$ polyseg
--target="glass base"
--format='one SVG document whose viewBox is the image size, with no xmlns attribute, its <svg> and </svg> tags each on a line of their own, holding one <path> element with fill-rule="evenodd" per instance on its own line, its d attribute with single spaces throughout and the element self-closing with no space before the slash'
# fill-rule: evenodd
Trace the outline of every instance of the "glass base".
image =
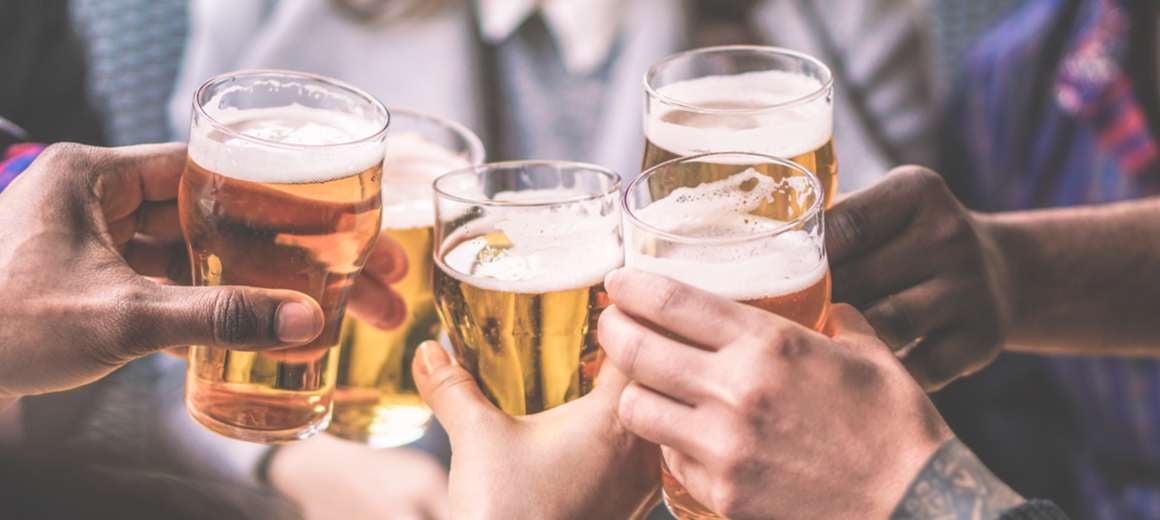
<svg viewBox="0 0 1160 520">
<path fill-rule="evenodd" d="M 187 406 L 190 415 L 198 424 L 215 433 L 234 439 L 250 442 L 266 444 L 275 444 L 288 443 L 307 439 L 313 437 L 326 430 L 331 420 L 331 415 L 327 414 L 315 423 L 296 428 L 280 430 L 258 430 L 240 427 L 219 421 L 191 406 Z"/>
<path fill-rule="evenodd" d="M 426 434 L 432 415 L 430 409 L 423 405 L 374 406 L 372 411 L 349 409 L 340 403 L 336 405 L 335 417 L 327 431 L 331 435 L 351 441 L 363 443 L 373 448 L 388 448 L 401 446 L 417 441 Z M 358 418 L 372 416 L 369 421 L 347 420 L 351 417 Z"/>
</svg>

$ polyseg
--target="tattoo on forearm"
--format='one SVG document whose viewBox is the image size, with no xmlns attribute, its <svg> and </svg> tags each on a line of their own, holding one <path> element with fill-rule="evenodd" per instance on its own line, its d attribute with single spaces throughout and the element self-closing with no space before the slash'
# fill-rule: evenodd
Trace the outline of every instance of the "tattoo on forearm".
<svg viewBox="0 0 1160 520">
<path fill-rule="evenodd" d="M 1022 503 L 1023 499 L 989 471 L 968 448 L 957 439 L 951 439 L 937 450 L 911 484 L 907 492 L 892 515 L 891 520 L 965 519 L 978 520 L 996 520 L 1004 511 Z"/>
</svg>

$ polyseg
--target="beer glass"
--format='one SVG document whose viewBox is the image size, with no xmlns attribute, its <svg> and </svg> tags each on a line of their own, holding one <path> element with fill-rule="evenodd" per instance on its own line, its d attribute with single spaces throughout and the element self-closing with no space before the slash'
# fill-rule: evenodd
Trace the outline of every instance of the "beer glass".
<svg viewBox="0 0 1160 520">
<path fill-rule="evenodd" d="M 838 171 L 833 138 L 833 84 L 830 70 L 820 61 L 807 55 L 786 49 L 758 46 L 722 46 L 696 49 L 668 57 L 650 67 L 645 77 L 646 98 L 644 124 L 646 146 L 642 170 L 675 158 L 711 152 L 744 151 L 791 159 L 815 173 L 823 187 L 825 206 L 830 206 L 837 191 Z"/>
<path fill-rule="evenodd" d="M 784 317 L 820 332 L 828 314 L 831 285 L 824 243 L 823 188 L 814 174 L 795 162 L 766 155 L 747 153 L 715 153 L 672 159 L 644 172 L 630 184 L 624 196 L 626 265 L 665 276 Z M 694 500 L 666 468 L 661 468 L 665 503 L 680 520 L 721 518 Z"/>
<path fill-rule="evenodd" d="M 255 442 L 282 442 L 306 438 L 326 428 L 331 416 L 340 328 L 348 291 L 365 262 L 379 230 L 381 207 L 381 173 L 389 115 L 383 104 L 362 91 L 333 79 L 291 71 L 242 71 L 210 79 L 195 94 L 187 161 L 179 189 L 179 219 L 188 244 L 194 285 L 239 285 L 296 290 L 318 301 L 326 318 L 321 336 L 306 345 L 276 352 L 246 352 L 205 345 L 190 347 L 186 394 L 187 407 L 194 418 L 207 428 L 227 436 Z"/>
<path fill-rule="evenodd" d="M 442 334 L 432 291 L 434 212 L 432 182 L 439 175 L 483 162 L 484 150 L 479 138 L 461 124 L 419 112 L 391 107 L 391 138 L 387 148 L 383 174 L 383 219 L 379 241 L 392 241 L 402 255 L 405 267 L 398 279 L 389 280 L 389 288 L 399 299 L 393 304 L 405 306 L 405 316 L 398 326 L 386 331 L 353 316 L 348 316 L 343 326 L 333 419 L 327 431 L 333 435 L 379 447 L 398 446 L 418 439 L 426 430 L 432 413 L 419 396 L 410 371 L 411 361 L 418 346 L 425 340 L 436 339 Z"/>
<path fill-rule="evenodd" d="M 533 414 L 562 404 L 590 392 L 599 366 L 599 350 L 596 338 L 597 318 L 608 302 L 603 285 L 604 275 L 622 264 L 618 175 L 604 168 L 580 163 L 551 161 L 525 161 L 488 164 L 451 173 L 436 179 L 436 254 L 435 289 L 437 308 L 460 364 L 475 377 L 484 394 L 501 409 L 512 415 Z"/>
</svg>

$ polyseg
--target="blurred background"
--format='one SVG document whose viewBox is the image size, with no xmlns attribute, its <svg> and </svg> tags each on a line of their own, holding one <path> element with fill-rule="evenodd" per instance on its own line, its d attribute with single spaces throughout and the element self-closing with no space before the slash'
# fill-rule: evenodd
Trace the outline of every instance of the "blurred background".
<svg viewBox="0 0 1160 520">
<path fill-rule="evenodd" d="M 1131 77 L 1155 88 L 1156 16 L 1126 17 L 1148 1 L 932 0 L 411 0 L 0 0 L 0 116 L 25 130 L 29 141 L 123 145 L 185 139 L 194 89 L 210 76 L 242 68 L 288 68 L 329 75 L 362 87 L 390 106 L 411 108 L 459 121 L 481 136 L 491 160 L 538 158 L 581 160 L 605 165 L 630 178 L 640 171 L 642 77 L 649 64 L 673 52 L 711 44 L 746 43 L 782 46 L 807 52 L 831 66 L 835 80 L 835 131 L 842 193 L 869 186 L 897 164 L 917 163 L 937 168 L 970 206 L 995 210 L 1130 198 L 1148 192 L 1088 179 L 1101 188 L 1070 200 L 1049 187 L 1012 188 L 1019 162 L 983 161 L 977 152 L 997 147 L 973 138 L 980 114 L 1005 113 L 1011 121 L 1033 120 L 1046 103 L 1056 103 L 1055 73 L 1071 56 L 1126 60 Z M 937 401 L 955 430 L 998 475 L 1023 495 L 1052 499 L 1076 518 L 1160 518 L 1160 419 L 1145 409 L 1104 413 L 1109 399 L 1121 403 L 1157 396 L 1160 370 L 1150 361 L 1053 360 L 1006 354 L 992 367 L 939 393 Z M 253 477 L 266 448 L 215 437 L 192 424 L 182 405 L 183 361 L 156 355 L 82 390 L 25 399 L 25 456 L 53 455 L 37 478 L 0 468 L 0 479 L 19 481 L 32 494 L 44 482 L 87 488 L 85 482 L 102 482 L 127 499 L 194 493 L 235 505 L 239 517 L 271 518 L 333 509 L 340 497 L 290 496 Z M 445 467 L 449 453 L 437 429 L 408 449 Z M 405 463 L 385 461 L 375 484 L 389 489 L 412 474 Z M 1092 25 L 1102 34 L 1118 31 L 1124 39 L 1085 43 Z M 1157 89 L 1139 95 L 1154 117 Z M 73 484 L 62 483 L 53 467 L 72 474 Z M 1128 385 L 1109 390 L 1108 373 Z M 1120 9 L 1121 17 L 1112 22 L 1102 9 Z M 1007 189 L 1038 194 L 1016 199 Z M 414 494 L 439 492 L 437 485 Z"/>
</svg>

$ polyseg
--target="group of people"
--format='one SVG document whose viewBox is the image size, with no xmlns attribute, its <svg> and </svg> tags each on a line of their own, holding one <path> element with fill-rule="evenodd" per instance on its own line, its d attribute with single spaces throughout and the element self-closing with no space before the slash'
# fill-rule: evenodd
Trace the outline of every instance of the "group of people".
<svg viewBox="0 0 1160 520">
<path fill-rule="evenodd" d="M 1054 503 L 1021 497 L 1047 496 L 1079 518 L 1153 518 L 1160 512 L 1160 491 L 1150 482 L 1157 468 L 1160 334 L 1150 302 L 1160 283 L 1160 204 L 1149 197 L 1160 183 L 1160 74 L 1156 3 L 1139 0 L 1027 0 L 980 36 L 947 94 L 942 171 L 900 166 L 875 181 L 874 166 L 908 158 L 905 146 L 931 137 L 935 122 L 914 123 L 910 106 L 883 108 L 877 92 L 912 93 L 893 59 L 871 60 L 879 74 L 827 55 L 855 108 L 839 109 L 838 142 L 844 180 L 865 188 L 845 194 L 825 215 L 835 300 L 825 334 L 656 275 L 620 268 L 604 280 L 612 305 L 601 314 L 597 335 L 608 359 L 589 395 L 540 414 L 514 418 L 495 409 L 463 368 L 435 342 L 422 345 L 412 370 L 419 390 L 447 432 L 453 454 L 448 478 L 425 455 L 373 454 L 326 439 L 255 455 L 258 479 L 299 504 L 296 513 L 263 490 L 159 477 L 130 481 L 95 470 L 68 473 L 67 461 L 0 455 L 0 493 L 17 517 L 56 517 L 74 512 L 153 515 L 329 518 L 348 506 L 394 518 L 626 518 L 644 516 L 657 502 L 659 457 L 697 500 L 729 518 L 1066 518 Z M 393 5 L 386 16 L 359 2 L 286 3 L 233 9 L 212 1 L 192 2 L 190 39 L 171 110 L 175 128 L 186 124 L 187 85 L 221 70 L 253 66 L 305 68 L 346 77 L 381 97 L 419 100 L 486 131 L 501 156 L 554 154 L 616 165 L 639 161 L 639 151 L 609 144 L 629 141 L 622 82 L 638 95 L 639 64 L 677 47 L 727 35 L 764 42 L 779 14 L 805 20 L 821 52 L 843 44 L 807 2 L 592 3 L 559 1 L 514 8 L 486 1 L 408 9 Z M 318 304 L 296 293 L 247 287 L 185 287 L 188 269 L 174 202 L 186 151 L 178 144 L 102 148 L 71 144 L 31 145 L 23 141 L 55 141 L 50 122 L 23 107 L 0 114 L 0 143 L 10 144 L 0 168 L 0 292 L 9 303 L 0 322 L 0 446 L 27 444 L 28 398 L 89 385 L 147 354 L 192 344 L 277 350 L 311 341 L 323 327 Z M 418 67 L 424 81 L 392 82 L 387 69 L 415 63 L 398 41 L 441 42 L 447 67 Z M 909 33 L 897 27 L 889 37 L 852 32 L 904 57 Z M 311 27 L 335 39 L 322 51 L 309 51 L 291 37 Z M 467 83 L 505 103 L 480 103 L 451 95 Z M 333 497 L 353 489 L 370 504 L 340 505 Z M 401 481 L 435 483 L 404 501 Z M 231 15 L 243 29 L 224 36 L 211 31 Z M 389 49 L 400 59 L 365 61 L 373 49 Z M 651 20 L 659 31 L 629 31 L 633 20 Z M 61 139 L 86 139 L 65 121 Z M 351 308 L 373 314 L 375 303 L 354 301 Z M 886 86 L 858 93 L 867 77 Z M 478 32 L 462 30 L 468 15 L 480 23 Z M 886 18 L 904 2 L 882 2 Z M 982 370 L 934 397 L 933 391 Z M 378 25 L 388 14 L 409 22 Z"/>
</svg>

